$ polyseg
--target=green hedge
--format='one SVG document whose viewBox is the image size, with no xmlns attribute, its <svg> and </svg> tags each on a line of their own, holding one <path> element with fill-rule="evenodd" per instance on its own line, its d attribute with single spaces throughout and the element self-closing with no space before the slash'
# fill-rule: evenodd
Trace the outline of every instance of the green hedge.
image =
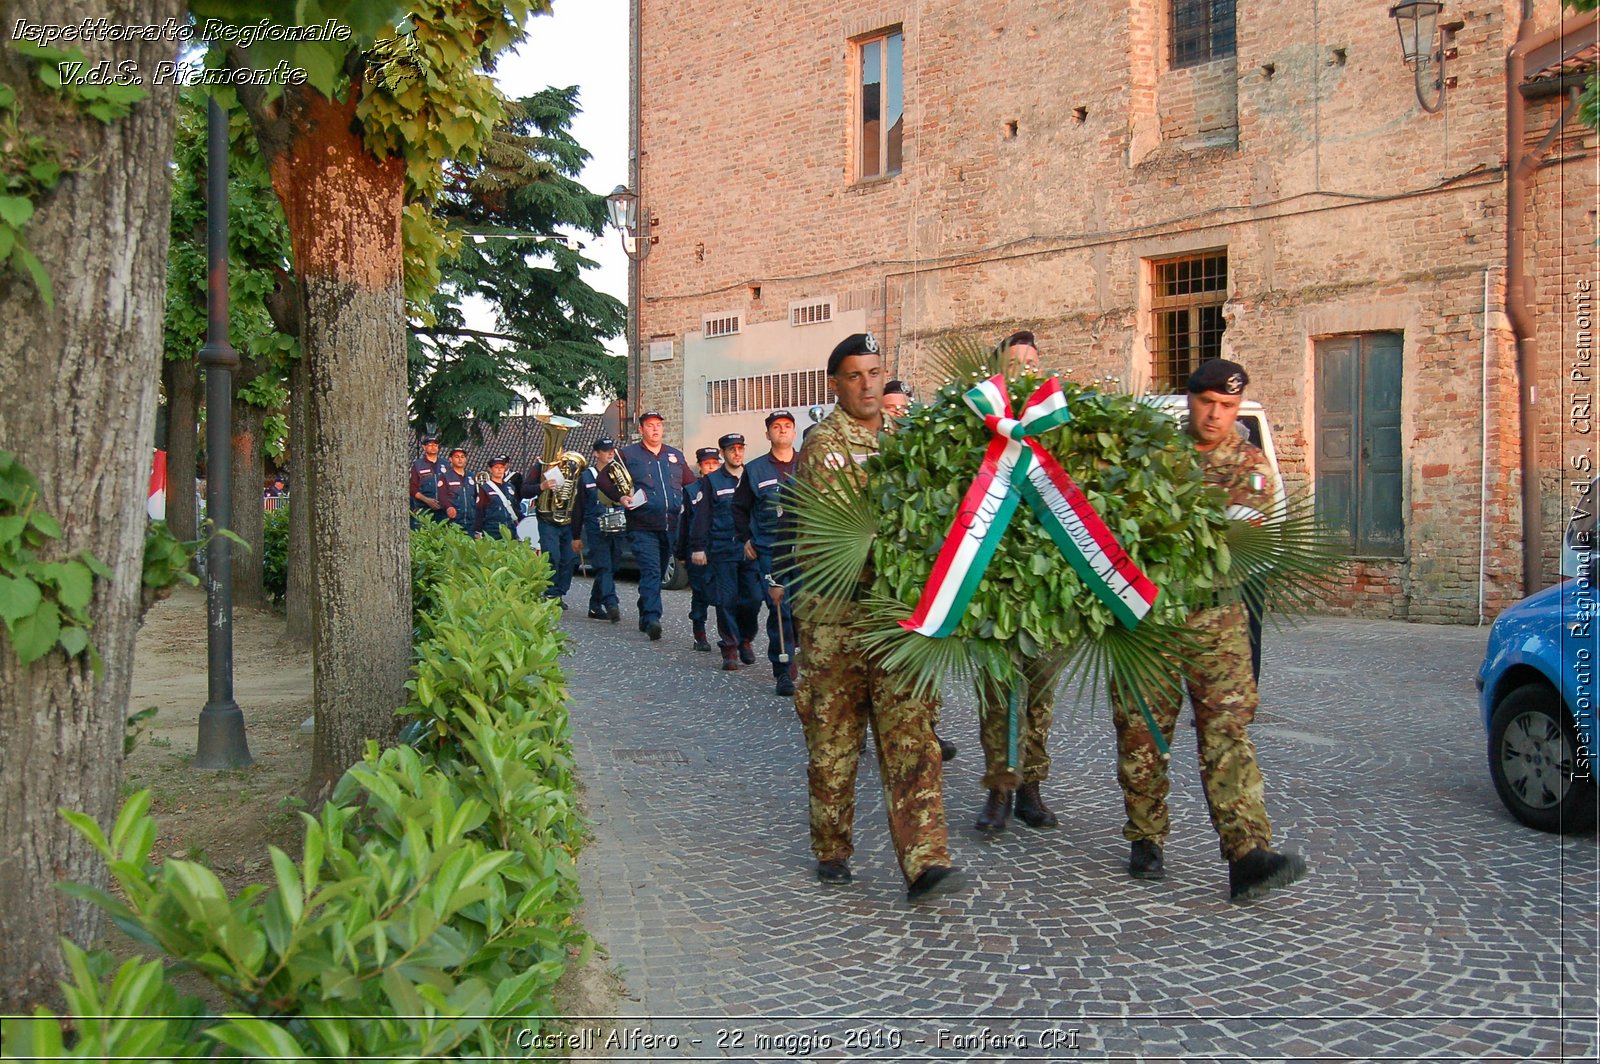
<svg viewBox="0 0 1600 1064">
<path fill-rule="evenodd" d="M 109 835 L 83 814 L 63 813 L 106 857 L 118 894 L 74 884 L 63 888 L 104 908 L 123 931 L 162 956 L 113 965 L 108 955 L 64 944 L 73 978 L 65 987 L 74 1037 L 65 1047 L 58 1018 L 46 1011 L 0 1024 L 5 1059 L 28 1056 L 145 1059 L 237 1054 L 274 1059 L 517 1055 L 516 1035 L 554 1013 L 553 988 L 568 964 L 588 948 L 574 914 L 579 901 L 575 858 L 584 835 L 575 808 L 558 605 L 542 597 L 549 566 L 517 542 L 474 541 L 444 526 L 430 526 L 412 536 L 420 637 L 409 714 L 416 743 L 380 751 L 374 743 L 315 817 L 304 814 L 306 836 L 299 860 L 270 847 L 273 878 L 229 898 L 216 874 L 194 861 L 149 859 L 156 832 L 146 791 L 128 799 Z M 228 1009 L 216 1016 L 174 990 L 167 976 L 176 969 L 196 972 L 218 990 Z"/>
</svg>

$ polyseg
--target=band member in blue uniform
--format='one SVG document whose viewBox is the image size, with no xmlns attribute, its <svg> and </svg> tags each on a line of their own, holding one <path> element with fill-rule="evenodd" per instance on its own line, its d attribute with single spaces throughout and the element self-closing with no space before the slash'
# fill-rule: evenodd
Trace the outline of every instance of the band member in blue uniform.
<svg viewBox="0 0 1600 1064">
<path fill-rule="evenodd" d="M 704 556 L 713 576 L 713 592 L 723 669 L 731 671 L 739 668 L 741 646 L 752 664 L 755 656 L 750 646 L 757 632 L 761 600 L 765 597 L 755 561 L 746 558 L 734 521 L 733 502 L 745 470 L 744 460 L 745 444 L 743 434 L 729 433 L 718 440 L 723 461 L 722 468 L 705 477 L 709 505 L 696 512 L 690 539 L 691 551 Z"/>
<path fill-rule="evenodd" d="M 477 516 L 476 505 L 478 488 L 477 478 L 466 470 L 466 447 L 457 444 L 449 453 L 449 465 L 438 478 L 438 498 L 443 508 L 442 512 L 444 518 L 470 535 L 477 534 Z"/>
<path fill-rule="evenodd" d="M 587 617 L 617 623 L 620 619 L 619 600 L 615 590 L 614 575 L 621 561 L 626 524 L 625 511 L 620 503 L 630 494 L 616 479 L 620 466 L 616 463 L 616 444 L 610 437 L 602 437 L 594 441 L 592 463 L 581 473 L 572 524 L 573 531 L 582 533 L 573 545 L 585 556 L 594 574 Z"/>
<path fill-rule="evenodd" d="M 780 491 L 793 475 L 797 459 L 794 446 L 795 418 L 788 410 L 774 410 L 765 420 L 769 452 L 749 462 L 733 499 L 733 520 L 744 558 L 754 564 L 763 588 L 784 583 L 781 560 L 776 557 L 780 527 L 784 517 Z M 793 696 L 796 675 L 796 630 L 788 596 L 765 596 L 767 604 L 768 656 L 775 680 L 775 695 Z M 750 664 L 754 654 L 748 654 L 749 643 L 741 644 L 741 659 Z M 773 597 L 781 600 L 774 606 Z"/>
<path fill-rule="evenodd" d="M 682 505 L 682 489 L 696 478 L 682 452 L 664 443 L 664 423 L 661 413 L 648 410 L 640 416 L 641 440 L 623 448 L 619 457 L 626 465 L 636 489 L 627 504 L 627 529 L 639 571 L 639 629 L 653 641 L 661 638 L 661 584 L 671 556 L 673 539 Z"/>
<path fill-rule="evenodd" d="M 710 499 L 705 478 L 718 469 L 721 459 L 717 447 L 701 447 L 695 453 L 700 477 L 683 489 L 683 506 L 675 542 L 675 553 L 681 565 L 686 565 L 691 593 L 690 615 L 695 650 L 710 651 L 706 623 L 714 599 L 714 576 L 703 550 L 696 551 L 691 559 L 690 533 L 699 512 L 709 507 Z"/>
<path fill-rule="evenodd" d="M 443 508 L 438 496 L 438 479 L 449 466 L 440 453 L 440 443 L 436 435 L 428 434 L 422 440 L 423 455 L 412 463 L 409 476 L 409 497 L 412 528 L 417 527 L 422 520 L 444 520 Z"/>
<path fill-rule="evenodd" d="M 519 516 L 515 500 L 515 491 L 505 478 L 511 461 L 508 454 L 498 454 L 491 459 L 487 477 L 479 477 L 476 504 L 478 534 L 495 538 L 514 538 Z"/>
</svg>

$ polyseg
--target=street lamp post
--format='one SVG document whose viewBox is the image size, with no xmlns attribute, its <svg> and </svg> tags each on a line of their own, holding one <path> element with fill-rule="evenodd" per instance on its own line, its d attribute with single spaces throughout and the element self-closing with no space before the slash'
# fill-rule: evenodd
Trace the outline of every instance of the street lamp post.
<svg viewBox="0 0 1600 1064">
<path fill-rule="evenodd" d="M 1395 20 L 1401 44 L 1403 60 L 1413 71 L 1415 92 L 1420 106 L 1430 114 L 1442 108 L 1446 85 L 1444 70 L 1445 52 L 1443 41 L 1437 30 L 1438 18 L 1445 5 L 1437 0 L 1402 0 L 1391 8 L 1389 14 Z M 1434 74 L 1429 96 L 1424 94 L 1424 71 L 1431 67 Z"/>
<path fill-rule="evenodd" d="M 649 231 L 657 222 L 649 210 L 641 208 L 638 195 L 625 185 L 618 185 L 606 199 L 608 217 L 611 224 L 621 234 L 623 249 L 630 261 L 632 275 L 630 289 L 630 376 L 628 400 L 631 414 L 639 409 L 639 394 L 641 387 L 643 348 L 640 332 L 642 318 L 639 305 L 642 300 L 642 265 L 658 238 Z"/>
<path fill-rule="evenodd" d="M 229 340 L 228 241 L 228 122 L 215 97 L 208 104 L 207 157 L 208 339 L 197 355 L 205 370 L 207 421 L 207 513 L 215 530 L 228 532 L 231 510 L 231 411 L 233 371 L 240 362 Z M 208 544 L 205 570 L 208 616 L 208 701 L 200 713 L 194 766 L 203 769 L 224 769 L 251 765 L 242 712 L 234 698 L 232 619 L 231 543 L 226 535 L 212 535 Z"/>
</svg>

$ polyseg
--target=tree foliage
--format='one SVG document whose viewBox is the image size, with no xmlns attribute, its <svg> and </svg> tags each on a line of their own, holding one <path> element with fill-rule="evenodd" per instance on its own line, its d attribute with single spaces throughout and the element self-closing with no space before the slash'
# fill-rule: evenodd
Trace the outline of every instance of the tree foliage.
<svg viewBox="0 0 1600 1064">
<path fill-rule="evenodd" d="M 581 270 L 594 264 L 557 233 L 562 230 L 600 237 L 605 225 L 604 200 L 576 180 L 589 156 L 569 130 L 579 108 L 577 87 L 553 88 L 507 104 L 507 114 L 475 163 L 449 162 L 435 214 L 455 232 L 466 233 L 458 257 L 443 268 L 443 283 L 430 304 L 430 319 L 414 326 L 411 334 L 412 420 L 419 427 L 432 426 L 449 438 L 460 438 L 470 417 L 494 423 L 532 393 L 554 412 L 573 412 L 589 397 L 611 397 L 622 393 L 625 361 L 608 353 L 601 341 L 621 334 L 625 324 L 625 305 L 585 283 Z M 464 309 L 474 298 L 486 302 L 496 322 L 494 331 L 470 329 Z"/>
</svg>

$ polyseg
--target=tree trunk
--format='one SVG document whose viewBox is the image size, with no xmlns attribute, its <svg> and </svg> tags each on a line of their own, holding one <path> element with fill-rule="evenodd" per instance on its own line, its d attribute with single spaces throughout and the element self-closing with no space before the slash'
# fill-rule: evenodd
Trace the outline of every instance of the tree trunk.
<svg viewBox="0 0 1600 1064">
<path fill-rule="evenodd" d="M 259 608 L 266 605 L 263 580 L 264 518 L 263 500 L 264 472 L 265 467 L 262 445 L 268 411 L 237 398 L 232 402 L 231 451 L 232 465 L 231 528 L 248 546 L 232 551 L 231 564 L 234 605 Z"/>
<path fill-rule="evenodd" d="M 180 541 L 197 539 L 197 511 L 195 485 L 197 453 L 198 371 L 194 359 L 165 360 L 164 367 L 168 388 L 168 486 L 165 519 L 173 533 Z"/>
<path fill-rule="evenodd" d="M 57 936 L 93 946 L 105 925 L 99 910 L 69 898 L 53 887 L 61 879 L 106 884 L 104 863 L 57 813 L 58 806 L 85 812 L 109 830 L 119 803 L 123 739 L 138 619 L 147 486 L 160 363 L 171 191 L 167 169 L 174 135 L 175 90 L 152 79 L 157 61 L 176 59 L 172 41 L 77 41 L 91 63 L 133 61 L 149 94 L 127 117 L 106 124 L 70 110 L 34 78 L 31 61 L 0 43 L 0 79 L 17 91 L 25 124 L 76 163 L 54 190 L 40 197 L 25 237 L 54 284 L 54 305 L 46 306 L 32 283 L 16 271 L 0 271 L 0 442 L 37 476 L 42 491 L 41 508 L 60 520 L 65 537 L 42 552 L 47 558 L 87 549 L 113 570 L 111 581 L 96 581 L 91 633 L 105 666 L 97 678 L 86 655 L 68 659 L 59 650 L 24 668 L 0 629 L 0 908 L 0 1012 L 22 1012 L 59 997 L 54 983 L 65 976 Z M 178 0 L 7 0 L 0 38 L 8 37 L 18 20 L 47 25 L 80 25 L 85 18 L 106 18 L 110 24 L 157 24 L 184 16 Z"/>
<path fill-rule="evenodd" d="M 309 504 L 314 552 L 314 673 L 316 725 L 308 794 L 314 802 L 324 798 L 344 771 L 361 757 L 366 739 L 391 740 L 395 732 L 394 710 L 405 701 L 410 662 L 410 565 L 406 492 L 396 471 L 405 468 L 406 356 L 400 220 L 405 170 L 399 158 L 380 162 L 366 149 L 353 118 L 357 92 L 339 104 L 303 87 L 287 91 L 282 104 L 287 140 L 275 144 L 264 135 L 275 190 L 285 208 L 302 296 L 301 336 L 308 379 L 308 482 L 294 487 L 300 505 Z"/>
<path fill-rule="evenodd" d="M 309 448 L 308 411 L 309 381 L 306 359 L 302 356 L 291 364 L 289 381 L 290 397 L 289 428 L 289 482 L 290 502 L 286 600 L 287 634 L 297 644 L 310 645 L 313 635 L 314 560 L 311 534 L 307 454 Z"/>
</svg>

